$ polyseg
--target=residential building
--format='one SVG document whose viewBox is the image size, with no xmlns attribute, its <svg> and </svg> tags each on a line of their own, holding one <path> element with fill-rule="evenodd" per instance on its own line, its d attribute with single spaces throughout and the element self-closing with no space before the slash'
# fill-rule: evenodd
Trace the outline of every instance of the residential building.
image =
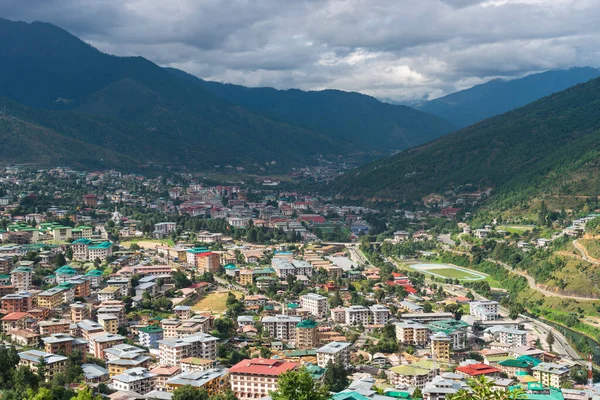
<svg viewBox="0 0 600 400">
<path fill-rule="evenodd" d="M 317 363 L 319 367 L 326 368 L 329 362 L 335 363 L 340 361 L 344 366 L 349 365 L 350 359 L 350 348 L 352 344 L 347 342 L 336 342 L 334 341 L 318 349 L 317 350 Z"/>
<path fill-rule="evenodd" d="M 180 305 L 173 308 L 173 312 L 177 318 L 184 321 L 192 317 L 192 307 L 190 306 L 184 306 Z"/>
<path fill-rule="evenodd" d="M 160 363 L 164 365 L 177 365 L 181 359 L 192 357 L 196 357 L 210 359 L 216 359 L 216 348 L 217 338 L 207 334 L 201 333 L 195 335 L 182 338 L 168 338 L 159 341 Z"/>
<path fill-rule="evenodd" d="M 310 314 L 314 315 L 318 318 L 326 319 L 329 313 L 329 308 L 328 301 L 327 297 L 314 293 L 310 293 L 300 296 L 300 303 L 301 307 L 308 310 Z"/>
<path fill-rule="evenodd" d="M 31 292 L 25 291 L 19 291 L 21 292 L 6 295 L 1 298 L 1 307 L 6 313 L 19 312 L 26 312 L 33 308 L 33 302 L 34 296 Z"/>
<path fill-rule="evenodd" d="M 179 364 L 182 372 L 195 372 L 204 371 L 215 368 L 218 363 L 216 360 L 206 359 L 194 357 L 187 357 L 189 358 L 182 359 Z"/>
<path fill-rule="evenodd" d="M 560 365 L 552 363 L 546 363 L 544 362 L 532 368 L 534 378 L 535 378 L 541 383 L 546 386 L 557 388 L 561 388 L 563 384 L 568 380 L 570 370 L 568 366 L 564 365 Z"/>
<path fill-rule="evenodd" d="M 331 320 L 335 323 L 337 323 L 344 324 L 346 320 L 346 313 L 344 308 L 342 307 L 338 307 L 336 308 L 330 309 L 330 314 Z"/>
<path fill-rule="evenodd" d="M 68 357 L 49 353 L 37 350 L 28 350 L 17 354 L 20 356 L 19 366 L 29 367 L 34 372 L 36 372 L 42 358 L 44 360 L 46 372 L 45 375 L 46 381 L 51 381 L 56 374 L 64 371 Z"/>
<path fill-rule="evenodd" d="M 50 320 L 39 321 L 38 326 L 41 336 L 46 336 L 63 333 L 68 333 L 70 329 L 71 322 L 67 320 L 59 319 L 48 319 Z"/>
<path fill-rule="evenodd" d="M 371 313 L 372 323 L 376 325 L 383 325 L 387 324 L 389 317 L 389 309 L 381 304 L 376 304 L 369 307 Z"/>
<path fill-rule="evenodd" d="M 433 333 L 442 332 L 447 335 L 451 342 L 451 350 L 460 350 L 466 348 L 467 336 L 467 331 L 470 327 L 467 323 L 461 320 L 451 319 L 445 320 L 433 321 L 428 324 L 429 330 Z"/>
<path fill-rule="evenodd" d="M 104 313 L 106 314 L 101 314 L 97 316 L 98 323 L 100 324 L 107 333 L 113 334 L 117 334 L 119 326 L 119 320 L 117 316 L 113 314 L 109 313 Z"/>
<path fill-rule="evenodd" d="M 116 390 L 126 392 L 135 392 L 143 395 L 155 389 L 154 380 L 156 375 L 145 368 L 139 367 L 130 369 L 126 370 L 119 374 L 112 377 L 112 385 Z"/>
<path fill-rule="evenodd" d="M 149 371 L 156 374 L 154 379 L 155 381 L 155 389 L 161 391 L 166 391 L 167 389 L 166 382 L 176 376 L 180 373 L 180 366 L 158 366 Z"/>
<path fill-rule="evenodd" d="M 345 308 L 345 324 L 353 326 L 360 325 L 368 325 L 370 321 L 370 310 L 366 307 L 358 305 L 353 305 Z"/>
<path fill-rule="evenodd" d="M 397 386 L 413 387 L 421 389 L 425 388 L 426 384 L 432 381 L 437 374 L 438 370 L 423 367 L 423 366 L 413 364 L 411 365 L 402 365 L 390 368 L 390 383 L 394 386 L 399 387 Z"/>
<path fill-rule="evenodd" d="M 112 250 L 113 244 L 107 241 L 98 243 L 93 242 L 91 239 L 81 238 L 71 243 L 71 247 L 73 254 L 73 259 L 80 261 L 85 261 L 89 260 L 93 261 L 97 258 L 104 261 L 112 255 Z"/>
<path fill-rule="evenodd" d="M 109 372 L 107 369 L 100 366 L 96 364 L 83 364 L 81 365 L 83 372 L 86 385 L 95 385 L 109 380 Z"/>
<path fill-rule="evenodd" d="M 432 356 L 436 361 L 443 362 L 450 362 L 450 354 L 451 340 L 448 335 L 443 332 L 439 332 L 430 336 L 431 348 Z"/>
<path fill-rule="evenodd" d="M 25 312 L 15 312 L 8 314 L 1 319 L 2 325 L 2 330 L 5 332 L 9 332 L 9 331 L 26 329 L 28 324 L 27 322 L 31 317 L 31 315 Z"/>
<path fill-rule="evenodd" d="M 51 309 L 58 308 L 69 298 L 65 299 L 65 292 L 69 292 L 69 289 L 60 286 L 56 286 L 38 294 L 37 300 L 38 306 L 47 308 Z"/>
<path fill-rule="evenodd" d="M 456 368 L 455 372 L 462 375 L 466 378 L 474 378 L 482 376 L 491 377 L 498 377 L 501 372 L 500 369 L 481 363 L 470 363 L 465 365 L 461 365 Z"/>
<path fill-rule="evenodd" d="M 220 265 L 220 257 L 217 253 L 209 252 L 197 254 L 196 259 L 197 263 L 196 265 L 199 272 L 213 272 L 219 269 Z"/>
<path fill-rule="evenodd" d="M 98 300 L 101 302 L 109 300 L 113 300 L 117 299 L 121 297 L 121 291 L 120 287 L 114 286 L 107 286 L 107 287 L 98 292 Z"/>
<path fill-rule="evenodd" d="M 178 319 L 174 319 L 170 318 L 172 319 L 165 319 L 161 320 L 161 327 L 163 330 L 163 338 L 174 338 L 178 337 L 177 328 L 182 325 L 182 321 Z"/>
<path fill-rule="evenodd" d="M 125 344 L 120 344 L 104 350 L 107 361 L 107 366 L 111 377 L 120 374 L 128 369 L 139 367 L 148 367 L 148 366 L 152 358 L 147 355 L 145 350 L 137 347 Z"/>
<path fill-rule="evenodd" d="M 20 266 L 10 271 L 11 279 L 11 285 L 16 288 L 16 290 L 20 291 L 24 291 L 29 290 L 32 286 L 33 269 L 29 267 Z"/>
<path fill-rule="evenodd" d="M 85 339 L 79 338 L 75 338 L 65 333 L 57 333 L 41 339 L 44 345 L 44 350 L 48 353 L 70 354 L 76 351 L 82 355 L 84 362 L 87 351 L 88 343 Z"/>
<path fill-rule="evenodd" d="M 102 326 L 96 322 L 91 320 L 85 320 L 78 323 L 77 324 L 83 338 L 89 341 L 92 336 L 99 334 L 104 333 L 104 330 Z M 93 352 L 91 348 L 90 347 L 90 352 Z"/>
<path fill-rule="evenodd" d="M 532 364 L 524 360 L 514 359 L 507 359 L 498 362 L 498 368 L 509 377 L 516 377 L 528 374 L 532 366 Z"/>
<path fill-rule="evenodd" d="M 229 369 L 229 377 L 231 389 L 239 400 L 259 399 L 269 395 L 273 391 L 277 389 L 277 383 L 280 375 L 286 372 L 297 368 L 298 364 L 281 360 L 256 358 L 255 359 L 243 360 Z"/>
<path fill-rule="evenodd" d="M 285 341 L 293 341 L 296 337 L 295 329 L 297 324 L 301 321 L 300 317 L 284 315 L 278 315 L 276 316 L 267 316 L 262 318 L 263 330 L 271 337 Z"/>
<path fill-rule="evenodd" d="M 502 328 L 497 331 L 498 337 L 498 341 L 503 344 L 507 344 L 513 347 L 526 346 L 527 344 L 527 331 L 516 329 Z"/>
<path fill-rule="evenodd" d="M 89 345 L 89 351 L 97 358 L 104 359 L 105 355 L 105 349 L 112 347 L 116 345 L 124 343 L 125 337 L 117 334 L 113 334 L 107 333 L 103 334 L 102 333 L 93 335 L 88 339 Z"/>
<path fill-rule="evenodd" d="M 202 388 L 206 390 L 210 396 L 226 391 L 229 387 L 228 374 L 229 370 L 225 368 L 217 368 L 204 371 L 185 372 L 168 379 L 165 384 L 166 388 L 166 391 L 171 392 L 182 386 L 189 385 L 198 389 Z"/>
<path fill-rule="evenodd" d="M 140 344 L 145 347 L 149 348 L 158 349 L 158 342 L 163 339 L 163 330 L 161 327 L 154 325 L 149 325 L 145 327 L 138 328 L 138 335 Z"/>
<path fill-rule="evenodd" d="M 500 318 L 499 310 L 499 304 L 497 301 L 487 300 L 483 300 L 481 301 L 473 301 L 469 303 L 470 307 L 470 314 L 479 319 L 483 321 L 495 320 Z"/>
<path fill-rule="evenodd" d="M 420 323 L 409 320 L 405 320 L 396 324 L 396 335 L 398 342 L 406 345 L 415 346 L 425 346 L 429 341 L 429 329 L 427 326 Z"/>
<path fill-rule="evenodd" d="M 71 315 L 71 321 L 76 323 L 90 318 L 90 310 L 88 304 L 80 302 L 76 302 L 70 305 Z"/>
<path fill-rule="evenodd" d="M 433 321 L 446 320 L 454 318 L 454 314 L 447 312 L 439 312 L 435 313 L 406 313 L 401 315 L 401 320 L 411 320 L 417 322 L 424 323 L 428 323 Z"/>
<path fill-rule="evenodd" d="M 317 322 L 308 319 L 302 321 L 297 324 L 295 329 L 296 337 L 295 342 L 296 348 L 301 349 L 312 349 L 316 347 L 318 343 L 317 338 Z"/>
</svg>

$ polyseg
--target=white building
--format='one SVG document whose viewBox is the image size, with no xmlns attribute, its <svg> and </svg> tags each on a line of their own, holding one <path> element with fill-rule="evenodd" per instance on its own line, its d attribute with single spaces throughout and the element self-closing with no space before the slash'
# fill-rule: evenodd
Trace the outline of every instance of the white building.
<svg viewBox="0 0 600 400">
<path fill-rule="evenodd" d="M 15 287 L 19 291 L 28 290 L 32 287 L 32 282 L 33 270 L 29 267 L 20 266 L 12 270 L 10 274 L 11 278 L 11 285 Z"/>
<path fill-rule="evenodd" d="M 470 302 L 470 315 L 471 315 L 483 321 L 487 321 L 499 319 L 500 317 L 498 309 L 499 309 L 499 304 L 497 301 L 487 300 L 483 300 L 479 301 L 474 301 Z"/>
<path fill-rule="evenodd" d="M 376 325 L 383 325 L 387 324 L 389 317 L 389 309 L 381 304 L 377 304 L 369 307 L 371 314 L 372 319 L 372 323 Z"/>
<path fill-rule="evenodd" d="M 155 378 L 157 374 L 150 372 L 147 368 L 138 367 L 126 370 L 122 373 L 114 376 L 112 379 L 112 384 L 116 390 L 124 392 L 132 391 L 143 395 L 155 389 Z"/>
<path fill-rule="evenodd" d="M 568 366 L 551 363 L 541 363 L 532 369 L 534 378 L 539 379 L 537 380 L 545 386 L 557 388 L 561 388 L 563 383 L 568 380 L 570 370 Z"/>
<path fill-rule="evenodd" d="M 216 357 L 217 338 L 205 333 L 200 333 L 194 335 L 181 338 L 168 338 L 158 341 L 159 345 L 160 363 L 164 365 L 176 366 L 181 359 L 195 357 L 214 360 Z"/>
<path fill-rule="evenodd" d="M 302 275 L 308 277 L 312 276 L 313 272 L 313 266 L 306 261 L 302 260 L 290 260 L 283 258 L 274 258 L 272 261 L 272 265 L 277 275 L 281 279 L 285 279 L 287 276 L 292 275 L 297 276 Z"/>
<path fill-rule="evenodd" d="M 370 317 L 370 310 L 366 307 L 358 305 L 347 307 L 345 309 L 345 324 L 354 326 L 362 324 L 363 325 L 368 325 Z"/>
<path fill-rule="evenodd" d="M 317 294 L 313 293 L 309 293 L 300 297 L 300 304 L 302 308 L 307 309 L 309 313 L 319 318 L 327 318 L 329 312 L 329 308 L 328 301 L 327 297 Z"/>
<path fill-rule="evenodd" d="M 335 363 L 340 362 L 345 366 L 349 365 L 350 359 L 350 348 L 352 344 L 347 342 L 332 342 L 318 349 L 317 350 L 317 362 L 320 367 L 325 368 L 329 362 Z"/>
<path fill-rule="evenodd" d="M 263 329 L 268 333 L 270 337 L 285 341 L 295 341 L 295 334 L 296 326 L 302 319 L 299 317 L 284 315 L 278 315 L 276 316 L 267 316 L 262 318 Z"/>
</svg>

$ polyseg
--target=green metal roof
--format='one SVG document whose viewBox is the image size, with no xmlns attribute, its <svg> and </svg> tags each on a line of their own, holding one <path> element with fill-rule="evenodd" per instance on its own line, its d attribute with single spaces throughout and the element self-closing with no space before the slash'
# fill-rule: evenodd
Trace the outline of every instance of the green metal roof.
<svg viewBox="0 0 600 400">
<path fill-rule="evenodd" d="M 107 241 L 108 242 L 103 242 L 95 245 L 89 246 L 89 249 L 107 249 L 112 247 L 113 245 L 112 243 Z"/>
<path fill-rule="evenodd" d="M 311 329 L 316 328 L 317 324 L 317 322 L 309 319 L 305 320 L 303 320 L 296 325 L 296 328 L 307 328 Z"/>
<path fill-rule="evenodd" d="M 99 276 L 103 275 L 103 271 L 95 269 L 89 271 L 84 275 L 89 276 Z"/>
<path fill-rule="evenodd" d="M 155 325 L 149 325 L 145 327 L 143 327 L 138 329 L 138 331 L 150 334 L 155 333 L 159 333 L 163 332 L 163 329 Z"/>
<path fill-rule="evenodd" d="M 72 242 L 72 244 L 84 244 L 88 245 L 92 243 L 92 240 L 85 238 L 81 238 Z"/>
<path fill-rule="evenodd" d="M 528 368 L 532 366 L 532 364 L 526 361 L 517 359 L 509 359 L 498 362 L 499 365 L 507 367 L 522 368 Z"/>
</svg>

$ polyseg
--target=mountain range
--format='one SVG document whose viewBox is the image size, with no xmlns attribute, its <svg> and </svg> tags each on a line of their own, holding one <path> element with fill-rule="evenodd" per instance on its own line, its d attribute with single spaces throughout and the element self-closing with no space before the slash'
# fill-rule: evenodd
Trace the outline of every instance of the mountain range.
<svg viewBox="0 0 600 400">
<path fill-rule="evenodd" d="M 332 188 L 340 197 L 392 201 L 413 201 L 432 193 L 442 193 L 447 190 L 469 184 L 494 188 L 498 193 L 567 195 L 598 195 L 600 171 L 600 77 L 541 99 L 515 110 L 480 122 L 426 144 L 362 167 L 343 176 Z"/>
<path fill-rule="evenodd" d="M 141 57 L 115 57 L 101 52 L 67 32 L 51 24 L 38 22 L 29 23 L 0 20 L 0 93 L 11 121 L 3 125 L 0 137 L 11 137 L 11 143 L 20 145 L 19 151 L 3 151 L 0 161 L 21 163 L 33 158 L 44 163 L 48 158 L 43 145 L 59 137 L 66 143 L 76 139 L 89 164 L 110 166 L 111 154 L 127 160 L 126 165 L 157 163 L 184 165 L 194 169 L 203 169 L 217 164 L 284 169 L 313 163 L 321 156 L 335 156 L 378 151 L 383 154 L 421 144 L 453 130 L 453 126 L 445 120 L 407 107 L 384 104 L 371 97 L 359 94 L 335 91 L 313 92 L 289 91 L 290 100 L 285 103 L 277 96 L 259 102 L 237 94 L 247 88 L 207 83 L 183 72 L 163 68 Z M 82 157 L 73 157 L 75 149 L 65 149 L 63 157 L 58 151 L 52 159 L 57 163 L 74 163 L 84 165 Z M 34 128 L 40 145 L 28 140 L 18 140 L 28 126 Z M 31 154 L 27 159 L 16 154 Z M 224 95 L 225 89 L 234 94 Z"/>
<path fill-rule="evenodd" d="M 577 67 L 564 70 L 552 70 L 541 73 L 532 74 L 522 78 L 513 80 L 497 79 L 429 101 L 412 105 L 417 109 L 439 116 L 449 121 L 459 129 L 483 120 L 518 108 L 543 97 L 600 76 L 600 69 L 588 67 Z"/>
</svg>

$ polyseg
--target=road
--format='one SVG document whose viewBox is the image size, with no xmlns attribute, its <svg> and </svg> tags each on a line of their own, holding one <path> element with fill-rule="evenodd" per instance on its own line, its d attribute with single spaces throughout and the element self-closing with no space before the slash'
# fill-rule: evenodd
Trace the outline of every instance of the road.
<svg viewBox="0 0 600 400">
<path fill-rule="evenodd" d="M 349 251 L 351 260 L 352 260 L 358 264 L 363 265 L 367 267 L 372 267 L 370 263 L 359 248 L 357 247 L 359 246 L 351 246 L 347 247 L 348 251 Z"/>
<path fill-rule="evenodd" d="M 487 258 L 486 261 L 492 262 L 503 267 L 513 273 L 525 278 L 528 283 L 530 288 L 539 292 L 549 297 L 554 297 L 567 298 L 579 301 L 589 301 L 600 300 L 599 298 L 587 297 L 576 296 L 558 293 L 547 290 L 542 287 L 536 283 L 534 278 L 526 273 L 522 271 L 516 269 L 512 269 L 509 265 L 499 261 L 493 259 Z"/>
<path fill-rule="evenodd" d="M 584 260 L 591 263 L 596 265 L 600 265 L 600 262 L 599 262 L 595 259 L 589 256 L 589 255 L 586 248 L 577 241 L 579 240 L 575 240 L 574 239 L 573 244 L 575 248 L 581 255 Z"/>
<path fill-rule="evenodd" d="M 452 240 L 450 234 L 441 234 L 437 236 L 437 239 L 438 241 L 450 246 L 453 247 L 456 245 L 455 241 Z"/>
<path fill-rule="evenodd" d="M 244 287 L 240 285 L 233 283 L 230 282 L 220 277 L 216 276 L 214 276 L 215 281 L 223 286 L 227 289 L 236 290 L 243 292 L 245 294 L 247 294 L 248 290 Z"/>
</svg>

